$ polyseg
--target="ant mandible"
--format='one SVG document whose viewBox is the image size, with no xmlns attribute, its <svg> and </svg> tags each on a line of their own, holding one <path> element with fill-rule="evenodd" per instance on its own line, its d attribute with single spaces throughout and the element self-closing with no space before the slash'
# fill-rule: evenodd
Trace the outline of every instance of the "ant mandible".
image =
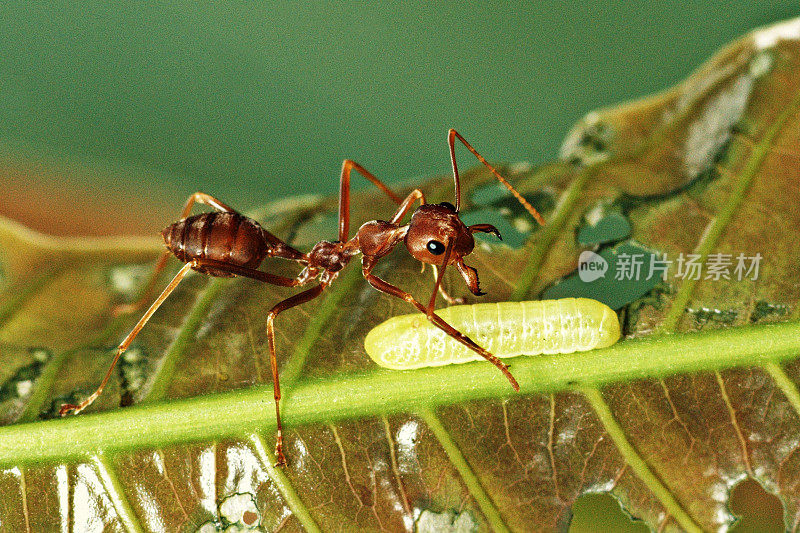
<svg viewBox="0 0 800 533">
<path fill-rule="evenodd" d="M 441 292 L 449 303 L 457 302 L 443 291 L 441 284 L 447 265 L 455 265 L 473 295 L 480 296 L 477 270 L 465 264 L 464 259 L 474 248 L 474 232 L 491 233 L 501 238 L 499 231 L 490 224 L 465 225 L 459 217 L 460 199 L 460 181 L 455 155 L 455 139 L 459 140 L 516 198 L 541 225 L 544 219 L 455 129 L 449 129 L 448 139 L 455 185 L 455 203 L 427 204 L 423 193 L 417 188 L 401 200 L 385 184 L 356 162 L 345 159 L 341 172 L 339 202 L 338 241 L 320 241 L 307 253 L 302 253 L 261 227 L 259 223 L 241 214 L 212 196 L 199 192 L 192 195 L 185 204 L 179 221 L 165 228 L 162 233 L 166 246 L 140 299 L 136 303 L 118 307 L 117 312 L 131 312 L 142 306 L 149 297 L 171 253 L 185 264 L 117 348 L 115 358 L 97 390 L 79 404 L 63 404 L 60 409 L 60 416 L 80 413 L 101 394 L 118 360 L 154 313 L 191 270 L 218 277 L 242 276 L 274 285 L 289 287 L 302 286 L 318 279 L 317 285 L 277 303 L 267 315 L 267 329 L 277 422 L 276 457 L 279 465 L 285 465 L 279 404 L 281 396 L 275 345 L 274 320 L 281 312 L 316 298 L 336 279 L 340 272 L 356 254 L 362 253 L 362 273 L 367 282 L 377 290 L 402 299 L 416 307 L 436 326 L 492 363 L 504 374 L 515 390 L 519 390 L 518 384 L 504 363 L 439 317 L 434 311 L 437 292 Z M 415 260 L 434 266 L 435 286 L 427 306 L 417 301 L 412 295 L 372 274 L 374 266 L 402 240 Z M 399 205 L 390 221 L 375 220 L 363 224 L 351 239 L 349 234 L 350 216 L 350 174 L 354 169 Z M 276 257 L 295 261 L 304 267 L 297 277 L 290 278 L 256 270 L 267 257 Z M 217 211 L 188 216 L 195 202 L 212 206 Z M 400 223 L 417 200 L 420 204 L 413 213 L 408 224 Z"/>
</svg>

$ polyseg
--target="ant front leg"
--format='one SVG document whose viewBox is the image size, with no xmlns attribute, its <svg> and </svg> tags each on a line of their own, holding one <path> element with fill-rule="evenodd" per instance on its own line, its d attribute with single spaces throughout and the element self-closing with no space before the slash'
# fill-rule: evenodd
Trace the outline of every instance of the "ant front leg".
<svg viewBox="0 0 800 533">
<path fill-rule="evenodd" d="M 399 298 L 411 304 L 426 316 L 430 322 L 454 339 L 479 354 L 499 369 L 505 376 L 511 384 L 515 391 L 519 391 L 519 385 L 505 364 L 494 355 L 476 343 L 470 338 L 459 331 L 433 312 L 431 312 L 410 294 L 378 277 L 370 273 L 375 262 L 365 258 L 362 271 L 365 278 L 371 286 L 380 291 Z"/>
<path fill-rule="evenodd" d="M 355 170 L 381 190 L 398 205 L 402 203 L 400 198 L 385 184 L 362 166 L 354 161 L 347 159 L 343 163 L 340 180 L 339 203 L 339 242 L 346 242 L 349 238 L 350 212 L 350 183 L 351 171 Z"/>
<path fill-rule="evenodd" d="M 155 287 L 160 275 L 164 269 L 171 254 L 170 250 L 164 249 L 160 255 L 157 261 L 154 269 L 140 296 L 135 302 L 116 305 L 112 310 L 113 316 L 118 316 L 130 313 L 138 310 L 149 300 Z M 212 196 L 201 192 L 194 192 L 187 200 L 181 212 L 179 220 L 187 218 L 194 204 L 197 203 L 208 205 L 221 212 L 235 212 L 234 209 Z"/>
<path fill-rule="evenodd" d="M 429 318 L 434 314 L 435 307 L 435 303 L 437 292 L 440 292 L 448 298 L 442 286 L 443 277 L 451 255 L 455 241 L 451 239 L 447 241 L 445 245 L 446 247 L 441 266 L 442 267 L 440 271 L 438 270 L 436 265 L 432 265 L 435 276 L 435 284 L 427 307 L 426 314 Z"/>
<path fill-rule="evenodd" d="M 460 305 L 465 303 L 465 298 L 461 297 L 454 297 L 449 294 L 446 290 L 443 284 L 440 283 L 438 287 L 438 292 L 449 305 Z M 438 274 L 439 268 L 435 265 L 431 265 L 433 274 L 434 282 L 438 281 Z"/>
</svg>

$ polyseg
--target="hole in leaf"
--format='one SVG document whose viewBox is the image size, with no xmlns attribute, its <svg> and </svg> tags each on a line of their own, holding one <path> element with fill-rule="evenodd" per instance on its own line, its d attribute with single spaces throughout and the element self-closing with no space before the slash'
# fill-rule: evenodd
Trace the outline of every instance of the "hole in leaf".
<svg viewBox="0 0 800 533">
<path fill-rule="evenodd" d="M 560 159 L 583 166 L 589 165 L 603 161 L 610 157 L 609 145 L 614 141 L 614 132 L 609 125 L 601 121 L 596 114 L 590 114 L 573 127 L 572 131 L 568 133 L 560 149 Z"/>
<path fill-rule="evenodd" d="M 585 214 L 584 219 L 584 223 L 579 229 L 577 235 L 577 242 L 582 246 L 598 245 L 620 241 L 630 236 L 632 229 L 630 222 L 626 216 L 604 204 L 600 204 Z"/>
<path fill-rule="evenodd" d="M 458 513 L 454 511 L 445 511 L 441 513 L 425 509 L 421 512 L 415 526 L 416 533 L 471 533 L 478 530 L 478 525 L 475 520 L 469 512 L 465 511 Z"/>
<path fill-rule="evenodd" d="M 731 511 L 739 520 L 730 531 L 734 533 L 758 533 L 783 532 L 785 528 L 783 521 L 783 508 L 778 498 L 767 492 L 757 481 L 750 479 L 746 479 L 736 485 L 730 493 L 729 506 Z"/>
<path fill-rule="evenodd" d="M 502 236 L 502 242 L 498 241 L 497 237 L 491 234 L 478 233 L 474 235 L 478 241 L 492 245 L 500 244 L 516 249 L 522 247 L 531 233 L 537 231 L 539 227 L 522 205 L 515 199 L 503 185 L 497 182 L 491 182 L 474 189 L 470 195 L 470 201 L 471 209 L 460 214 L 462 221 L 467 225 L 488 223 L 494 225 L 499 231 Z M 540 191 L 523 195 L 534 208 L 545 216 L 555 207 L 556 200 L 554 195 L 548 191 Z"/>
<path fill-rule="evenodd" d="M 764 319 L 775 318 L 781 317 L 787 314 L 789 310 L 786 306 L 779 304 L 773 304 L 769 302 L 761 300 L 756 303 L 750 318 L 750 323 L 756 323 Z"/>
<path fill-rule="evenodd" d="M 569 533 L 595 533 L 599 531 L 612 531 L 616 533 L 646 533 L 650 530 L 641 522 L 630 518 L 623 510 L 620 504 L 614 497 L 607 493 L 600 494 L 584 494 L 577 499 L 572 509 L 573 516 L 568 529 Z"/>
<path fill-rule="evenodd" d="M 738 314 L 736 310 L 724 310 L 702 307 L 698 309 L 687 308 L 687 312 L 693 316 L 697 325 L 702 327 L 710 323 L 717 323 L 727 325 L 731 325 L 736 319 Z"/>
<path fill-rule="evenodd" d="M 33 390 L 36 379 L 40 376 L 47 362 L 52 358 L 52 354 L 49 350 L 42 348 L 31 348 L 28 350 L 30 363 L 21 367 L 5 382 L 0 384 L 0 401 L 4 401 L 12 398 L 19 399 L 25 399 L 29 397 Z"/>
</svg>

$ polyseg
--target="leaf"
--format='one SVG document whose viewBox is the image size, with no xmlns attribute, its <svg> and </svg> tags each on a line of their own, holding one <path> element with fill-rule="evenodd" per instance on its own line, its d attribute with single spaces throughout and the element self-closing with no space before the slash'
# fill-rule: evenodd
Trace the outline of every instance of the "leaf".
<svg viewBox="0 0 800 533">
<path fill-rule="evenodd" d="M 787 530 L 800 529 L 800 427 L 798 291 L 798 138 L 800 134 L 800 19 L 756 32 L 725 49 L 678 87 L 646 100 L 589 114 L 566 138 L 561 161 L 535 170 L 505 169 L 523 193 L 558 199 L 522 248 L 483 243 L 470 257 L 491 300 L 533 298 L 574 272 L 581 249 L 575 237 L 600 204 L 611 206 L 630 222 L 632 242 L 673 261 L 664 284 L 622 310 L 627 337 L 612 348 L 577 354 L 512 359 L 522 391 L 515 395 L 495 368 L 482 362 L 405 372 L 377 370 L 363 351 L 362 338 L 378 322 L 409 309 L 367 287 L 352 264 L 320 299 L 281 315 L 277 322 L 289 467 L 272 467 L 274 418 L 264 321 L 268 307 L 293 292 L 246 281 L 189 276 L 143 330 L 121 372 L 87 414 L 63 420 L 34 420 L 65 400 L 91 392 L 105 373 L 111 349 L 139 317 L 110 318 L 111 304 L 135 297 L 136 279 L 160 248 L 158 241 L 53 239 L 41 236 L 8 221 L 0 222 L 2 391 L 2 419 L 21 422 L 0 429 L 1 486 L 0 523 L 10 530 L 51 530 L 71 525 L 96 530 L 212 531 L 246 523 L 267 530 L 411 530 L 416 526 L 458 530 L 549 531 L 567 526 L 575 499 L 587 492 L 612 492 L 632 515 L 661 531 L 723 530 L 734 521 L 725 504 L 732 485 L 751 476 L 783 501 Z M 335 200 L 303 198 L 269 206 L 258 217 L 266 227 L 303 247 L 332 235 Z M 686 280 L 676 275 L 679 255 L 697 254 L 701 264 L 720 254 L 762 256 L 758 277 Z M 433 283 L 400 249 L 381 262 L 376 273 L 424 297 Z M 354 202 L 354 224 L 392 212 L 391 202 L 374 193 Z M 450 199 L 451 182 L 446 177 L 423 186 L 431 202 Z M 479 169 L 465 176 L 465 194 L 493 180 Z M 292 274 L 292 265 L 275 262 L 269 271 Z M 453 275 L 446 280 L 452 293 L 464 290 Z M 498 208 L 498 203 L 475 203 L 475 210 Z M 126 397 L 138 405 L 117 408 Z"/>
</svg>

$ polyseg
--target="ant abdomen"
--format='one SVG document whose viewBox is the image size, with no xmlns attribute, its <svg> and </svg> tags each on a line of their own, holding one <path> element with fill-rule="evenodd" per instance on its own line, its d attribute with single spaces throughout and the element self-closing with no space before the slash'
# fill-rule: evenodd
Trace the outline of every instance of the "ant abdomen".
<svg viewBox="0 0 800 533">
<path fill-rule="evenodd" d="M 162 233 L 167 248 L 181 261 L 187 263 L 196 259 L 208 259 L 253 269 L 257 268 L 268 254 L 269 246 L 264 237 L 264 231 L 257 222 L 236 212 L 210 212 L 192 216 L 179 221 L 165 228 Z M 195 270 L 217 277 L 233 277 L 233 274 L 206 267 L 199 267 Z"/>
</svg>

